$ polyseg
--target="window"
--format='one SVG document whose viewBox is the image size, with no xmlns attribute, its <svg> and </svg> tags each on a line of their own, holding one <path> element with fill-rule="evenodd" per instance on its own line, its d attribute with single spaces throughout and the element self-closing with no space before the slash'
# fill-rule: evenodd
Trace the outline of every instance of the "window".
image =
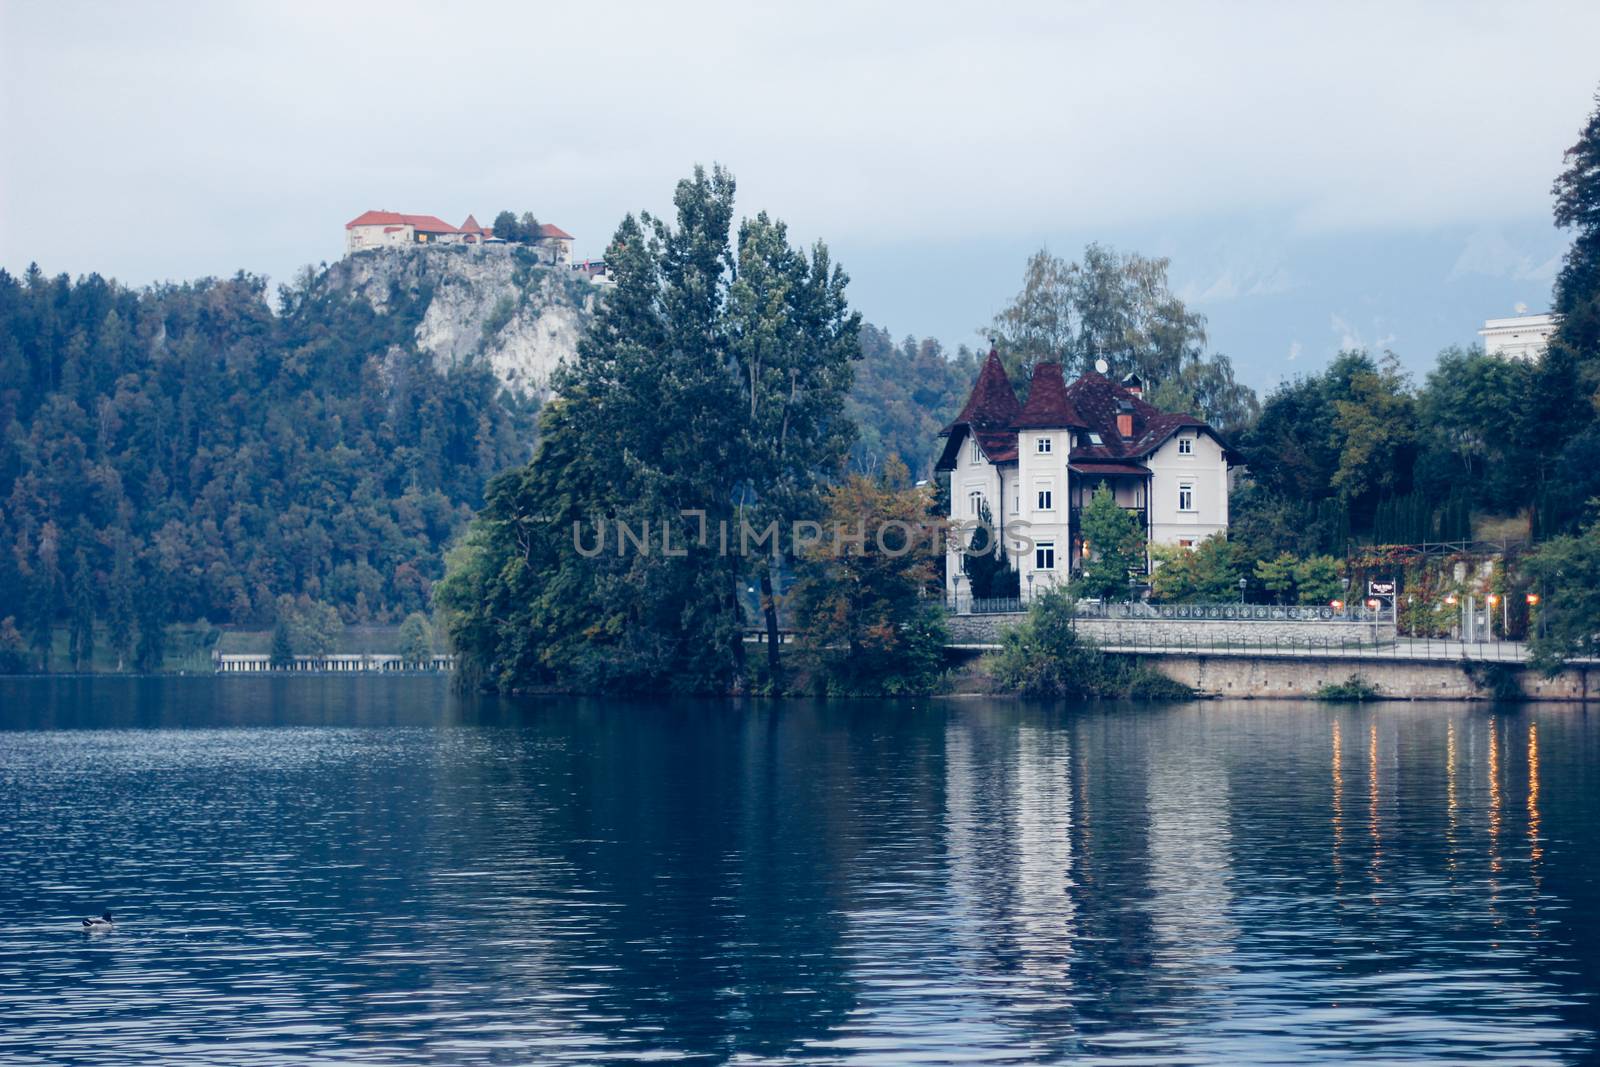
<svg viewBox="0 0 1600 1067">
<path fill-rule="evenodd" d="M 1099 446 L 1103 444 L 1103 440 L 1100 434 L 1096 432 L 1090 432 L 1088 435 L 1089 441 L 1091 445 Z"/>
<path fill-rule="evenodd" d="M 1191 512 L 1195 511 L 1193 488 L 1192 483 L 1180 483 L 1178 490 L 1178 511 L 1183 512 Z"/>
<path fill-rule="evenodd" d="M 1180 437 L 1178 441 L 1178 453 L 1181 455 L 1193 455 L 1193 439 L 1188 437 Z"/>
<path fill-rule="evenodd" d="M 979 443 L 975 435 L 971 440 L 971 463 L 976 464 L 981 463 L 983 458 Z"/>
<path fill-rule="evenodd" d="M 983 504 L 983 495 L 981 491 L 971 491 L 969 494 L 969 514 L 975 517 L 980 515 Z"/>
<path fill-rule="evenodd" d="M 1044 511 L 1052 510 L 1053 506 L 1053 495 L 1051 490 L 1046 488 L 1042 488 L 1037 491 L 1037 509 Z"/>
<path fill-rule="evenodd" d="M 1052 439 L 1048 437 L 1042 437 L 1037 440 L 1036 445 L 1037 454 L 1048 454 L 1052 452 L 1053 444 Z"/>
<path fill-rule="evenodd" d="M 1192 549 L 1194 546 L 1194 539 L 1184 538 L 1179 540 L 1178 543 L 1179 547 L 1187 549 Z"/>
<path fill-rule="evenodd" d="M 1035 545 L 1035 570 L 1053 570 L 1055 566 L 1055 547 L 1053 541 L 1037 541 Z"/>
</svg>

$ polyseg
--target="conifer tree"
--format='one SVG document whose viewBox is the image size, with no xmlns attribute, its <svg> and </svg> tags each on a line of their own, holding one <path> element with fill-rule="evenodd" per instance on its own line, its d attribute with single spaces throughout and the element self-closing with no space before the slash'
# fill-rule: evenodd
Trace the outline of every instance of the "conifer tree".
<svg viewBox="0 0 1600 1067">
<path fill-rule="evenodd" d="M 93 576 L 85 551 L 81 548 L 75 553 L 71 605 L 71 620 L 69 642 L 69 649 L 74 670 L 85 670 L 92 661 L 94 645 L 94 603 Z"/>
</svg>

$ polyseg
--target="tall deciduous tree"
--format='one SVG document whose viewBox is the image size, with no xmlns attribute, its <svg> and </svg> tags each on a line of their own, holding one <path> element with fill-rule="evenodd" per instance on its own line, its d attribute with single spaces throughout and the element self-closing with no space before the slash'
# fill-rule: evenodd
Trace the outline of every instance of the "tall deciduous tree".
<svg viewBox="0 0 1600 1067">
<path fill-rule="evenodd" d="M 782 572 L 793 553 L 793 522 L 816 515 L 824 479 L 842 467 L 854 429 L 839 413 L 852 381 L 851 361 L 860 357 L 860 317 L 850 312 L 845 296 L 846 277 L 819 242 L 809 257 L 789 244 L 786 226 L 762 213 L 740 226 L 736 277 L 729 290 L 726 316 L 729 351 L 740 377 L 742 430 L 740 444 L 745 477 L 739 489 L 747 515 L 763 533 L 771 525 L 777 533 L 770 552 L 752 563 L 757 571 L 767 632 L 768 669 L 775 680 L 779 672 L 779 621 L 773 571 Z"/>
<path fill-rule="evenodd" d="M 991 327 L 1014 384 L 1025 390 L 1035 363 L 1050 359 L 1086 372 L 1104 358 L 1118 375 L 1136 371 L 1167 407 L 1206 417 L 1226 433 L 1243 429 L 1257 412 L 1254 392 L 1235 381 L 1230 361 L 1223 355 L 1206 355 L 1205 317 L 1191 310 L 1171 291 L 1167 276 L 1169 261 L 1090 244 L 1079 262 L 1068 262 L 1043 249 L 1028 260 L 1022 290 L 996 317 Z"/>
</svg>

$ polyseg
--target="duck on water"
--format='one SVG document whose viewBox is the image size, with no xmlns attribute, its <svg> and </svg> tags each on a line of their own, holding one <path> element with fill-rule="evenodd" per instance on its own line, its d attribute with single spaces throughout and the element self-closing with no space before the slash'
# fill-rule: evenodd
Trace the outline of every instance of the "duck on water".
<svg viewBox="0 0 1600 1067">
<path fill-rule="evenodd" d="M 113 929 L 115 925 L 110 912 L 104 912 L 99 918 L 82 918 L 82 929 L 87 932 L 107 932 Z"/>
</svg>

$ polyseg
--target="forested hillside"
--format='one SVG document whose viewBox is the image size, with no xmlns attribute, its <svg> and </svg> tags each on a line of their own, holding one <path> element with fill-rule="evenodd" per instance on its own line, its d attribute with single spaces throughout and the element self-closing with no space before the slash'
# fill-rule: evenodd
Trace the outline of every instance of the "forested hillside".
<svg viewBox="0 0 1600 1067">
<path fill-rule="evenodd" d="M 485 478 L 530 454 L 533 405 L 506 395 L 488 367 L 468 362 L 441 371 L 413 340 L 428 294 L 392 292 L 385 314 L 314 273 L 281 291 L 276 314 L 261 279 L 246 275 L 134 291 L 92 275 L 75 282 L 31 269 L 20 279 L 0 270 L 0 616 L 13 616 L 32 648 L 45 647 L 51 623 L 100 621 L 113 643 L 131 647 L 137 633 L 159 635 L 161 622 L 203 618 L 222 623 L 270 624 L 279 595 L 301 595 L 335 604 L 347 621 L 390 621 L 427 606 L 430 583 L 442 573 L 442 549 L 478 505 Z"/>
<path fill-rule="evenodd" d="M 332 605 L 347 623 L 386 623 L 428 608 L 430 585 L 442 575 L 444 549 L 470 518 L 488 476 L 526 461 L 533 446 L 535 402 L 501 386 L 530 360 L 493 329 L 498 318 L 528 317 L 528 336 L 556 315 L 563 330 L 576 299 L 552 309 L 547 278 L 516 279 L 532 297 L 508 312 L 506 293 L 476 299 L 465 276 L 450 279 L 452 315 L 441 315 L 440 285 L 407 263 L 342 265 L 305 275 L 270 297 L 264 280 L 247 275 L 135 291 L 97 276 L 0 275 L 0 619 L 11 617 L 29 646 L 44 648 L 51 626 L 95 627 L 132 663 L 140 633 L 179 620 L 270 627 L 284 595 Z M 972 376 L 970 353 L 948 362 L 933 341 L 894 343 L 870 325 L 861 332 L 866 355 L 847 409 L 864 430 L 855 455 L 860 469 L 876 469 L 895 453 L 926 475 L 934 435 L 959 407 Z M 476 354 L 462 339 L 477 329 L 486 335 Z"/>
</svg>

